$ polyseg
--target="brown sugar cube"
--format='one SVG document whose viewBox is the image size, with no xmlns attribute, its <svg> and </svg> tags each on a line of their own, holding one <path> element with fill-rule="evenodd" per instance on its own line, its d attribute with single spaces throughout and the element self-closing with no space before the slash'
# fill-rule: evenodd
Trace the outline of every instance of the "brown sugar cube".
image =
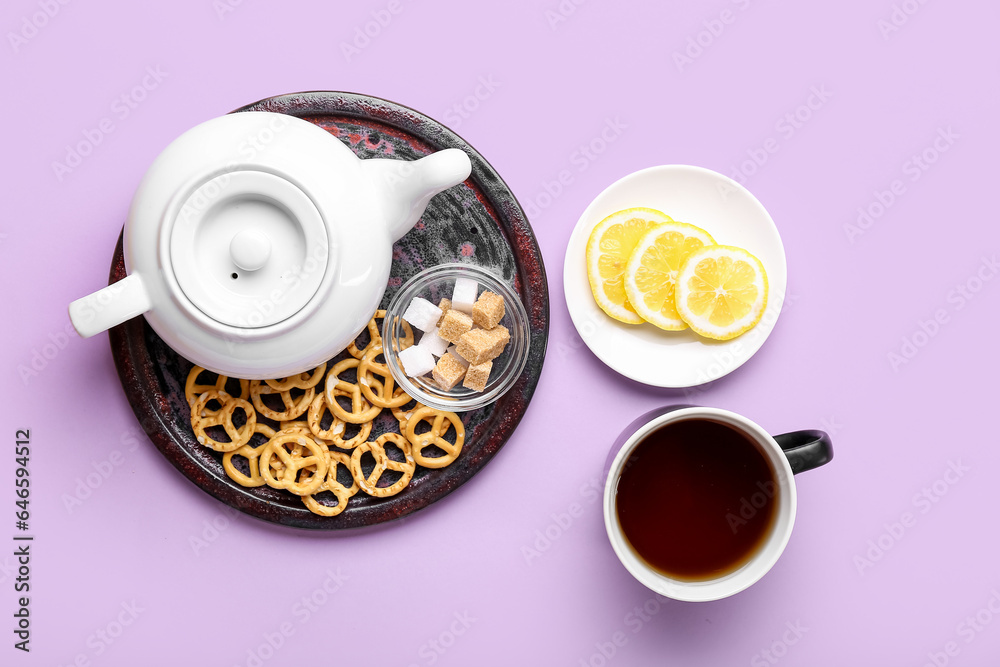
<svg viewBox="0 0 1000 667">
<path fill-rule="evenodd" d="M 488 354 L 488 359 L 492 360 L 499 356 L 504 350 L 510 339 L 509 329 L 501 325 L 499 325 L 494 328 L 486 331 L 485 332 L 491 341 L 492 345 Z"/>
<path fill-rule="evenodd" d="M 478 392 L 484 391 L 492 368 L 492 361 L 487 361 L 481 364 L 472 365 L 467 369 L 464 381 L 463 386 Z"/>
<path fill-rule="evenodd" d="M 510 339 L 509 331 L 501 324 L 492 329 L 474 329 L 462 335 L 456 346 L 456 353 L 473 365 L 481 364 L 497 357 L 502 353 Z"/>
<path fill-rule="evenodd" d="M 457 361 L 467 368 L 470 365 L 469 362 L 459 355 L 457 351 L 457 347 L 455 345 L 451 345 L 447 350 L 447 353 L 454 357 L 456 361 Z"/>
<path fill-rule="evenodd" d="M 448 354 L 445 354 L 437 363 L 432 372 L 432 376 L 440 388 L 447 391 L 452 389 L 458 382 L 462 380 L 466 373 L 466 368 Z"/>
<path fill-rule="evenodd" d="M 456 353 L 473 365 L 480 364 L 491 359 L 489 354 L 496 343 L 490 335 L 490 330 L 480 329 L 474 329 L 462 335 L 456 345 Z"/>
<path fill-rule="evenodd" d="M 442 316 L 439 320 L 438 324 L 440 327 L 441 320 L 443 320 L 444 316 L 452 307 L 452 303 L 450 299 L 446 298 L 442 298 L 437 307 L 442 311 Z"/>
<path fill-rule="evenodd" d="M 462 335 L 471 330 L 473 326 L 473 320 L 469 315 L 460 311 L 453 309 L 449 309 L 440 322 L 437 334 L 442 338 L 450 343 L 456 344 Z"/>
<path fill-rule="evenodd" d="M 505 306 L 503 297 L 489 291 L 485 291 L 478 299 L 473 306 L 472 316 L 475 324 L 486 329 L 492 329 L 504 318 Z"/>
</svg>

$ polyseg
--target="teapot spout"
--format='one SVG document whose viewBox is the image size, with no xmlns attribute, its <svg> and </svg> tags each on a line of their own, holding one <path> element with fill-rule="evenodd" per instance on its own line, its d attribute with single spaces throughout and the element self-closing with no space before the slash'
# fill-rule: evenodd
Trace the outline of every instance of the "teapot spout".
<svg viewBox="0 0 1000 667">
<path fill-rule="evenodd" d="M 368 171 L 375 187 L 376 192 L 383 202 L 388 230 L 394 242 L 400 238 L 416 224 L 430 200 L 434 195 L 467 179 L 471 172 L 471 161 L 465 153 L 458 149 L 444 149 L 415 161 L 388 159 L 368 159 L 362 161 L 362 168 Z"/>
</svg>

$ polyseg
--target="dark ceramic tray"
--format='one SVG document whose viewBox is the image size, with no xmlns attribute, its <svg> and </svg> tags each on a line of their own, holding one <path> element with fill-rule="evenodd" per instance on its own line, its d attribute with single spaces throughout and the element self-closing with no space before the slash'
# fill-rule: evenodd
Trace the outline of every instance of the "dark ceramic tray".
<svg viewBox="0 0 1000 667">
<path fill-rule="evenodd" d="M 534 234 L 512 192 L 479 153 L 446 127 L 411 109 L 377 98 L 338 92 L 309 92 L 266 99 L 235 111 L 273 111 L 303 118 L 333 133 L 361 157 L 389 157 L 412 160 L 444 148 L 460 148 L 470 156 L 473 167 L 469 180 L 433 198 L 417 226 L 394 245 L 391 278 L 381 306 L 385 307 L 400 286 L 422 269 L 445 262 L 473 262 L 503 277 L 519 294 L 529 316 L 531 335 L 528 365 L 512 389 L 493 405 L 461 415 L 467 429 L 465 447 L 456 461 L 440 471 L 418 468 L 408 487 L 396 496 L 380 499 L 357 494 L 344 512 L 335 517 L 323 517 L 309 512 L 298 497 L 272 488 L 244 488 L 226 477 L 219 454 L 197 444 L 191 430 L 183 386 L 192 364 L 169 348 L 150 328 L 143 317 L 135 318 L 109 331 L 112 351 L 125 394 L 147 435 L 172 464 L 201 489 L 238 510 L 267 521 L 302 528 L 332 530 L 368 526 L 403 517 L 433 503 L 465 483 L 495 455 L 511 435 L 524 414 L 539 379 L 546 348 L 548 321 L 548 293 L 543 263 Z M 112 263 L 110 283 L 125 277 L 120 238 Z M 388 410 L 375 423 L 370 440 L 396 424 Z"/>
</svg>

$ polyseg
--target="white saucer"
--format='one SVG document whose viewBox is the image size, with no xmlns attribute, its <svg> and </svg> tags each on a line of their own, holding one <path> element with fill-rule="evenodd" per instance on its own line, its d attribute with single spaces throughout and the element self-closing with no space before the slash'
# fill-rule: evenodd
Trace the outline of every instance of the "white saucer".
<svg viewBox="0 0 1000 667">
<path fill-rule="evenodd" d="M 787 272 L 784 248 L 775 224 L 761 203 L 745 188 L 728 177 L 704 168 L 684 165 L 665 165 L 642 170 L 626 176 L 605 189 L 585 210 L 570 237 L 564 267 L 564 291 L 570 315 L 584 343 L 607 365 L 624 376 L 649 385 L 663 387 L 690 387 L 720 378 L 742 365 L 762 346 L 777 321 L 786 292 Z M 767 273 L 769 284 L 768 304 L 761 321 L 750 331 L 730 341 L 714 341 L 700 336 L 691 331 L 667 332 L 648 324 L 628 325 L 609 318 L 595 303 L 588 280 L 585 256 L 587 242 L 594 227 L 605 217 L 619 210 L 632 207 L 648 207 L 660 210 L 674 219 L 704 228 L 721 244 L 743 247 L 760 259 Z"/>
</svg>

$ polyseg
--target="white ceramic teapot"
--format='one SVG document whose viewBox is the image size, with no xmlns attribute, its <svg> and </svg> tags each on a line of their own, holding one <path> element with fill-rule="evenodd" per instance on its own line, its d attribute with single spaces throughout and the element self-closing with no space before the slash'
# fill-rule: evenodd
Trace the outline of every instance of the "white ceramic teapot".
<svg viewBox="0 0 1000 667">
<path fill-rule="evenodd" d="M 69 305 L 70 319 L 81 336 L 88 337 L 142 314 L 168 346 L 196 364 L 222 374 L 251 379 L 287 377 L 315 367 L 341 351 L 359 334 L 381 301 L 389 275 L 392 242 L 405 234 L 418 220 L 432 195 L 464 181 L 472 171 L 469 156 L 457 149 L 445 149 L 416 161 L 381 159 L 360 160 L 340 140 L 308 121 L 276 113 L 244 112 L 213 119 L 186 132 L 167 147 L 147 171 L 133 199 L 124 231 L 124 260 L 129 276 Z"/>
</svg>

